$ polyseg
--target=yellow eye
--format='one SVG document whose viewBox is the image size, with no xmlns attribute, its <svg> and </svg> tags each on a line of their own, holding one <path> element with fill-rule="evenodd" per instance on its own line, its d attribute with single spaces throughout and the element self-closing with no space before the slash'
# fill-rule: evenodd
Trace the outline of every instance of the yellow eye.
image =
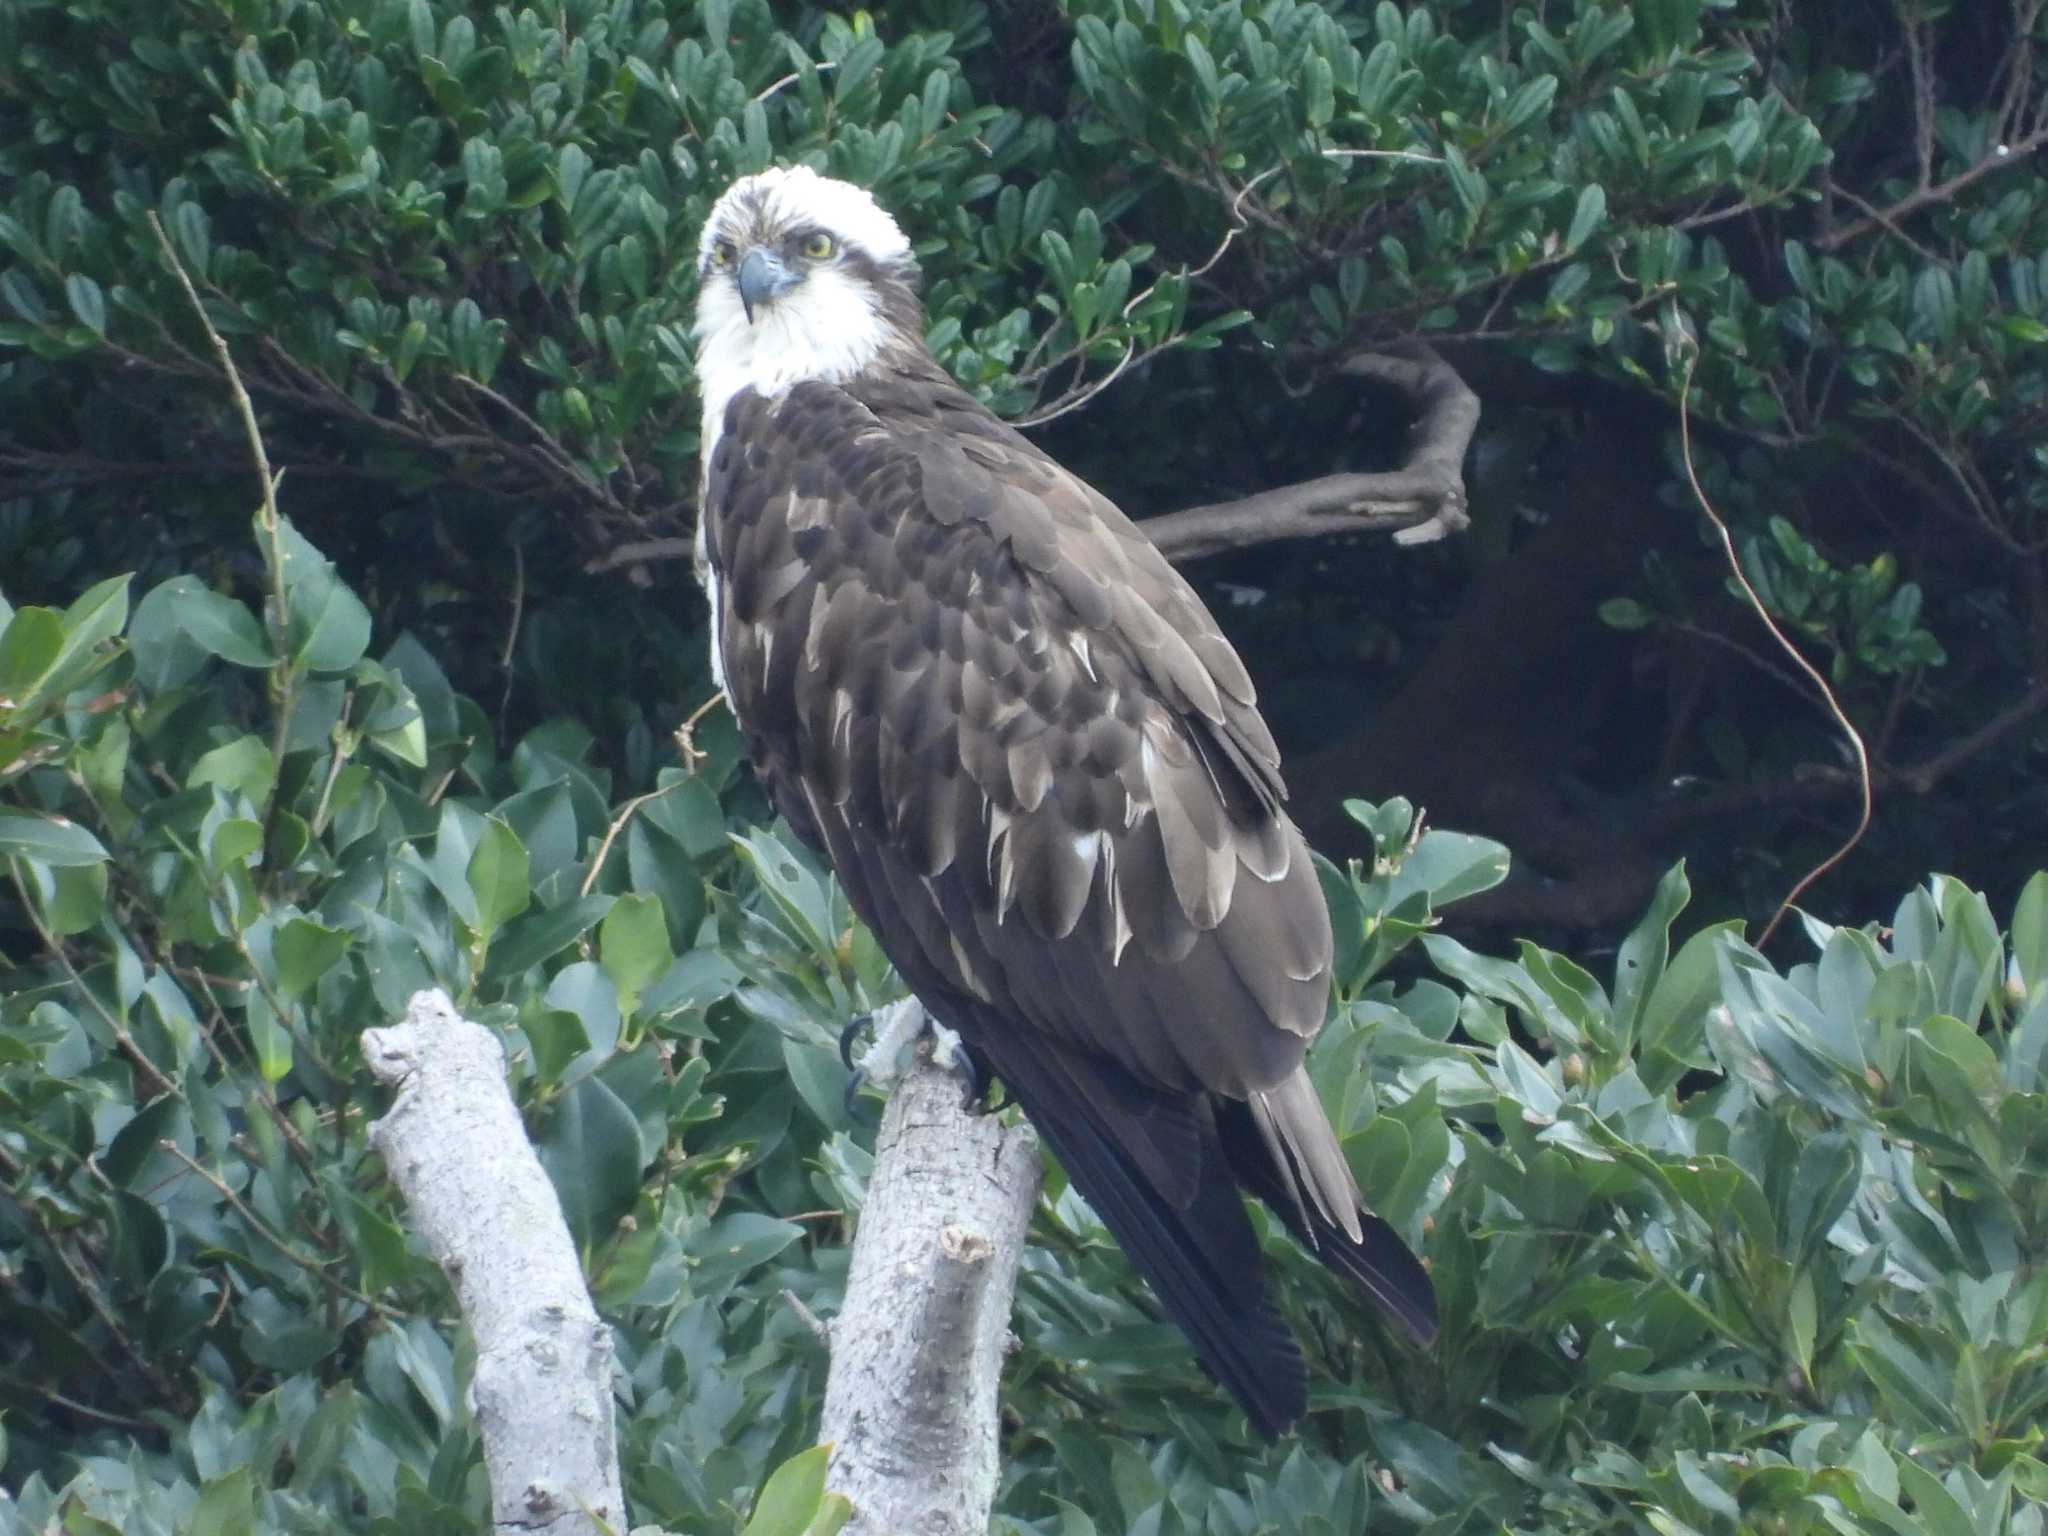
<svg viewBox="0 0 2048 1536">
<path fill-rule="evenodd" d="M 808 259 L 816 261 L 825 259 L 832 255 L 835 248 L 834 241 L 828 234 L 821 232 L 814 232 L 806 238 L 801 249 L 804 256 Z"/>
<path fill-rule="evenodd" d="M 730 241 L 722 240 L 714 244 L 710 256 L 710 263 L 713 268 L 722 269 L 729 267 L 734 260 L 735 248 Z"/>
</svg>

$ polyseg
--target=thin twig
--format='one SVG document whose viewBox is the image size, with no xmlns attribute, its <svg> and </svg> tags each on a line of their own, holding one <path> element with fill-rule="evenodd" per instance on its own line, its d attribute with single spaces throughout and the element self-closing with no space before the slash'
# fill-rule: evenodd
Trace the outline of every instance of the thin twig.
<svg viewBox="0 0 2048 1536">
<path fill-rule="evenodd" d="M 119 1349 L 151 1385 L 159 1397 L 180 1401 L 185 1397 L 178 1384 L 160 1369 L 154 1352 L 145 1352 L 122 1325 L 95 1283 L 94 1277 L 68 1253 L 47 1221 L 38 1202 L 25 1201 L 18 1204 L 51 1253 Z M 100 1353 L 74 1334 L 72 1339 L 98 1360 Z M 10 1288 L 18 1288 L 11 1271 L 6 1271 Z"/>
<path fill-rule="evenodd" d="M 161 1427 L 145 1420 L 97 1408 L 45 1387 L 38 1385 L 27 1387 L 38 1394 L 47 1402 L 74 1414 L 114 1426 L 141 1432 L 155 1432 Z"/>
<path fill-rule="evenodd" d="M 693 777 L 707 756 L 695 743 L 695 729 L 707 715 L 726 702 L 726 695 L 722 689 L 713 693 L 686 718 L 674 733 L 674 738 L 685 763 L 686 772 Z"/>
<path fill-rule="evenodd" d="M 182 287 L 226 379 L 232 401 L 241 421 L 260 486 L 259 525 L 263 535 L 270 590 L 266 611 L 273 653 L 272 667 L 274 720 L 271 747 L 272 773 L 261 810 L 264 847 L 272 846 L 282 799 L 283 763 L 294 706 L 296 671 L 290 655 L 288 632 L 288 604 L 276 483 L 251 400 L 225 342 L 207 314 L 197 290 L 178 257 L 154 210 L 147 217 L 165 260 Z"/>
<path fill-rule="evenodd" d="M 1823 234 L 1817 243 L 1825 250 L 1833 252 L 1877 228 L 1888 227 L 1931 204 L 1945 202 L 1987 175 L 2025 163 L 2031 153 L 2048 145 L 2048 127 L 2042 127 L 2014 143 L 1997 145 L 1989 156 L 1941 183 L 1917 188 L 1883 211 Z"/>
<path fill-rule="evenodd" d="M 182 1088 L 150 1060 L 119 1018 L 111 1012 L 86 982 L 55 935 L 46 925 L 22 878 L 19 863 L 9 859 L 9 874 L 24 912 L 38 936 L 96 1015 L 112 1034 L 123 1052 L 148 1080 L 151 1094 L 167 1094 L 181 1102 L 186 1098 Z"/>
<path fill-rule="evenodd" d="M 1284 163 L 1273 166 L 1246 181 L 1232 199 L 1228 212 L 1231 226 L 1203 264 L 1171 275 L 1189 283 L 1213 270 L 1250 222 L 1244 211 L 1247 198 L 1263 182 L 1288 167 Z M 1014 424 L 1022 430 L 1043 426 L 1085 405 L 1121 376 L 1139 355 L 1134 341 L 1125 343 L 1124 352 L 1109 373 L 1091 385 L 1054 403 L 1052 407 L 1016 418 Z M 1442 165 L 1442 158 L 1415 151 L 1356 149 L 1329 149 L 1318 152 L 1322 159 L 1383 158 Z M 1136 308 L 1152 296 L 1167 275 L 1163 276 L 1129 299 L 1121 310 L 1119 319 L 1127 321 Z M 1082 341 L 1070 355 L 1085 353 L 1086 343 Z M 1065 357 L 1046 365 L 1047 370 L 1058 367 Z"/>
<path fill-rule="evenodd" d="M 752 98 L 753 103 L 764 103 L 788 86 L 801 78 L 801 72 L 791 72 L 770 84 Z M 838 61 L 828 60 L 815 63 L 813 67 L 815 73 L 822 74 L 835 68 Z"/>
<path fill-rule="evenodd" d="M 1682 453 L 1687 480 L 1699 506 L 1715 529 L 1722 545 L 1730 571 L 1763 624 L 1789 658 L 1810 679 L 1848 741 L 1857 766 L 1860 794 L 1859 820 L 1845 843 L 1805 874 L 1787 894 L 1756 940 L 1759 949 L 1767 944 L 1798 898 L 1817 880 L 1844 859 L 1861 842 L 1873 819 L 1873 786 L 1871 768 L 1864 741 L 1824 677 L 1776 624 L 1743 569 L 1729 528 L 1712 505 L 1698 477 L 1693 454 L 1690 414 L 1690 394 L 1699 351 L 1696 344 L 1688 346 L 1679 402 Z"/>
<path fill-rule="evenodd" d="M 184 291 L 226 377 L 232 399 L 240 416 L 259 478 L 266 531 L 271 535 L 273 558 L 281 563 L 281 550 L 277 543 L 277 515 L 273 476 L 249 394 L 244 387 L 225 342 L 208 317 L 195 286 L 179 260 L 154 210 L 147 218 L 168 265 Z"/>
<path fill-rule="evenodd" d="M 628 801 L 609 825 L 578 892 L 579 898 L 589 895 L 603 868 L 615 839 L 642 805 L 666 795 L 687 780 L 677 780 L 656 790 L 644 793 Z"/>
<path fill-rule="evenodd" d="M 260 1236 L 287 1259 L 331 1288 L 337 1289 L 362 1305 L 385 1317 L 396 1315 L 389 1308 L 332 1273 L 332 1266 L 341 1263 L 342 1259 L 320 1259 L 307 1256 L 271 1227 L 241 1199 L 225 1181 L 187 1153 L 173 1139 L 163 1138 L 157 1142 L 159 1150 L 173 1157 L 214 1188 L 224 1201 Z"/>
<path fill-rule="evenodd" d="M 498 717 L 501 727 L 506 718 L 514 679 L 513 662 L 523 617 L 526 580 L 525 564 L 522 544 L 515 536 L 512 545 L 515 568 L 515 584 L 512 602 L 512 610 L 500 662 L 504 678 Z"/>
</svg>

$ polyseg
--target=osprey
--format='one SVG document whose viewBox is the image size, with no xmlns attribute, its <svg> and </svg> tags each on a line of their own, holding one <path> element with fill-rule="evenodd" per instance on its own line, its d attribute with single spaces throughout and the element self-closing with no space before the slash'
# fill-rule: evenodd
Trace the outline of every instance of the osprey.
<svg viewBox="0 0 2048 1536">
<path fill-rule="evenodd" d="M 1353 1281 L 1420 1342 L 1434 1337 L 1436 1310 L 1429 1278 L 1392 1229 L 1367 1211 L 1302 1063 L 1326 1010 L 1332 954 L 1331 923 L 1304 840 L 1284 812 L 1278 754 L 1244 667 L 1196 595 L 1124 513 L 981 406 L 926 351 L 911 245 L 867 191 L 796 166 L 741 179 L 716 205 L 701 235 L 697 366 L 705 405 L 699 551 L 712 608 L 713 666 L 775 805 L 830 860 L 852 903 L 930 1014 L 959 1033 L 977 1069 L 1001 1080 L 1217 1377 L 1269 1437 L 1304 1411 L 1307 1379 L 1299 1348 L 1271 1304 L 1241 1191 L 1258 1196 L 1327 1265 Z"/>
</svg>

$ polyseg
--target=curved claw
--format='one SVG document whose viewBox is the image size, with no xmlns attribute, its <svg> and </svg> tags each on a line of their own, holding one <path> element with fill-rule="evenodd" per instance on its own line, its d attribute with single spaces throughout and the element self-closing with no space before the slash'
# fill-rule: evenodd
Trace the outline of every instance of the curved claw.
<svg viewBox="0 0 2048 1536">
<path fill-rule="evenodd" d="M 868 1082 L 868 1077 L 864 1070 L 857 1067 L 851 1067 L 844 1086 L 842 1100 L 844 1109 L 849 1119 L 858 1121 L 866 1119 L 859 1106 L 863 1092 Z"/>
<path fill-rule="evenodd" d="M 842 1030 L 839 1037 L 839 1054 L 843 1065 L 848 1072 L 859 1078 L 860 1072 L 852 1057 L 853 1046 L 862 1032 L 871 1028 L 873 1024 L 873 1014 L 862 1014 L 852 1019 Z"/>
<path fill-rule="evenodd" d="M 994 1085 L 994 1080 L 970 1051 L 963 1048 L 958 1053 L 959 1068 L 966 1078 L 963 1105 L 965 1112 L 977 1118 L 997 1114 L 1012 1106 L 1015 1102 L 1005 1089 L 1001 1097 L 992 1101 L 990 1096 Z"/>
</svg>

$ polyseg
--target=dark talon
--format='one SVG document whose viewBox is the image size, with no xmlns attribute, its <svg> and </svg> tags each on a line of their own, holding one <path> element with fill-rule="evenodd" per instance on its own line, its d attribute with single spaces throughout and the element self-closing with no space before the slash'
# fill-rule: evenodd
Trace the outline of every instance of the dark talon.
<svg viewBox="0 0 2048 1536">
<path fill-rule="evenodd" d="M 853 1046 L 860 1033 L 871 1028 L 873 1021 L 873 1014 L 864 1014 L 854 1018 L 842 1029 L 839 1039 L 839 1054 L 843 1065 L 848 1072 L 858 1074 L 858 1069 L 852 1058 Z"/>
<path fill-rule="evenodd" d="M 991 1102 L 990 1095 L 995 1081 L 983 1064 L 973 1053 L 963 1047 L 961 1053 L 967 1064 L 967 1081 L 963 1104 L 965 1112 L 977 1118 L 1000 1113 L 1015 1104 L 1006 1089 L 1000 1099 Z"/>
<path fill-rule="evenodd" d="M 843 1092 L 843 1106 L 849 1119 L 860 1121 L 867 1118 L 858 1107 L 860 1099 L 868 1081 L 867 1074 L 859 1068 L 851 1068 Z"/>
</svg>

